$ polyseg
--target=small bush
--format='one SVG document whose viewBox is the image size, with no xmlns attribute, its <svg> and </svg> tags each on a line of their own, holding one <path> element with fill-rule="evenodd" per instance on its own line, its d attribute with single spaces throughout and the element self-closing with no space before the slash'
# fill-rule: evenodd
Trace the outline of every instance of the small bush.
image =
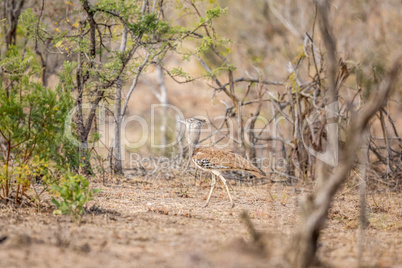
<svg viewBox="0 0 402 268">
<path fill-rule="evenodd" d="M 52 202 L 57 206 L 58 210 L 55 210 L 55 214 L 68 214 L 77 217 L 83 214 L 84 210 L 84 206 L 87 202 L 92 200 L 94 195 L 98 193 L 101 189 L 92 189 L 89 187 L 89 183 L 87 179 L 81 175 L 75 174 L 68 172 L 59 182 L 51 187 L 55 194 L 59 196 L 59 201 L 52 197 Z"/>
<path fill-rule="evenodd" d="M 57 205 L 59 211 L 64 214 L 80 215 L 83 211 L 83 205 L 91 199 L 96 190 L 90 190 L 88 181 L 83 176 L 75 175 L 71 172 L 79 170 L 79 154 L 76 146 L 70 142 L 64 134 L 68 115 L 74 104 L 71 95 L 71 72 L 75 65 L 65 62 L 63 71 L 59 74 L 60 82 L 56 88 L 47 88 L 39 80 L 41 73 L 41 67 L 36 60 L 34 54 L 28 49 L 23 53 L 11 45 L 6 56 L 0 60 L 0 68 L 4 69 L 3 78 L 6 83 L 0 83 L 0 199 L 8 202 L 21 203 L 23 198 L 27 197 L 36 201 L 39 207 L 40 195 L 45 192 L 53 193 L 62 198 L 60 202 L 53 198 L 53 202 Z M 40 192 L 35 191 L 35 197 L 29 196 L 28 191 L 39 178 L 42 183 L 43 188 Z"/>
</svg>

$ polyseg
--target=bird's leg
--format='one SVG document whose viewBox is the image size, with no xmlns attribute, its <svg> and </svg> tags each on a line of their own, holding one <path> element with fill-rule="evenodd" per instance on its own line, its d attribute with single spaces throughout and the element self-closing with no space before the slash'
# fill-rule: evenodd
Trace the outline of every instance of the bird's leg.
<svg viewBox="0 0 402 268">
<path fill-rule="evenodd" d="M 216 184 L 216 176 L 215 174 L 211 174 L 212 176 L 212 180 L 210 192 L 205 205 L 203 206 L 206 207 L 207 207 L 209 203 L 211 196 Z"/>
<path fill-rule="evenodd" d="M 231 207 L 233 208 L 235 204 L 234 203 L 231 196 L 229 189 L 227 185 L 226 180 L 221 174 L 220 176 L 219 176 L 223 183 L 226 189 L 231 203 Z"/>
</svg>

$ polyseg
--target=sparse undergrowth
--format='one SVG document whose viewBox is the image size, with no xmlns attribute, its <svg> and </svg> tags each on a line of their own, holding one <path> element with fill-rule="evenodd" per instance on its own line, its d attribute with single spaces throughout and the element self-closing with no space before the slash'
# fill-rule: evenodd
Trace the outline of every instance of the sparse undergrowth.
<svg viewBox="0 0 402 268">
<path fill-rule="evenodd" d="M 126 177 L 124 181 L 102 185 L 94 183 L 95 188 L 103 189 L 86 207 L 86 211 L 79 222 L 73 221 L 71 217 L 53 215 L 50 209 L 38 213 L 31 208 L 15 209 L 9 206 L 2 206 L 0 210 L 0 238 L 5 238 L 0 244 L 0 266 L 5 267 L 28 266 L 37 267 L 46 265 L 83 267 L 97 265 L 127 267 L 161 266 L 166 267 L 183 267 L 207 265 L 211 267 L 233 267 L 246 266 L 261 267 L 280 263 L 275 257 L 291 237 L 297 224 L 300 201 L 313 185 L 301 185 L 287 186 L 283 184 L 272 184 L 253 186 L 240 185 L 230 181 L 237 207 L 230 209 L 224 188 L 219 183 L 208 208 L 202 208 L 210 187 L 208 181 L 194 181 L 188 178 L 171 180 L 148 180 Z M 370 215 L 364 243 L 363 264 L 368 266 L 395 267 L 402 261 L 398 248 L 402 241 L 399 223 L 402 219 L 401 210 L 401 193 L 381 191 L 368 191 L 367 203 Z M 336 195 L 326 227 L 323 231 L 319 243 L 318 256 L 323 265 L 342 267 L 356 266 L 357 228 L 358 216 L 357 210 L 359 201 L 354 188 L 344 188 L 342 192 Z M 257 246 L 252 243 L 253 239 L 240 217 L 242 211 L 248 211 L 253 226 L 262 236 L 265 242 L 266 252 L 260 252 Z M 187 196 L 183 196 L 180 191 L 186 183 L 188 187 Z M 377 219 L 386 218 L 386 225 L 378 224 Z M 24 259 L 23 252 L 30 252 Z"/>
<path fill-rule="evenodd" d="M 55 214 L 65 214 L 72 215 L 76 218 L 84 213 L 84 205 L 89 201 L 93 200 L 93 196 L 100 192 L 100 189 L 91 189 L 89 186 L 89 181 L 84 177 L 80 175 L 68 173 L 64 178 L 60 180 L 58 184 L 52 185 L 52 188 L 59 198 L 52 198 L 52 201 L 57 207 L 59 209 L 54 211 Z"/>
</svg>

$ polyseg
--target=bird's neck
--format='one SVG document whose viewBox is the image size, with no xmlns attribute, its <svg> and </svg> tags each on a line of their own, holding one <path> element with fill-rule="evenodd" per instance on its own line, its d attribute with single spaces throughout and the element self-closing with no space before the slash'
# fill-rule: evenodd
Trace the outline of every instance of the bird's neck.
<svg viewBox="0 0 402 268">
<path fill-rule="evenodd" d="M 200 127 L 196 126 L 190 126 L 190 127 L 187 131 L 187 139 L 190 152 L 190 156 L 192 155 L 196 147 L 198 146 L 200 137 Z"/>
</svg>

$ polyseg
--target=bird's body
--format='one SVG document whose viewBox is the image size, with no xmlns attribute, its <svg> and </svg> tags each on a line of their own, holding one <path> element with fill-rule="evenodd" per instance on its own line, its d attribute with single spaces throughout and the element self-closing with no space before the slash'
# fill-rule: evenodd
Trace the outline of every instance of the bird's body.
<svg viewBox="0 0 402 268">
<path fill-rule="evenodd" d="M 266 176 L 249 161 L 241 156 L 228 149 L 220 149 L 213 147 L 199 147 L 194 150 L 192 159 L 196 166 L 201 169 L 210 172 L 215 170 L 220 172 L 222 171 L 243 170 L 252 174 L 258 177 Z"/>
<path fill-rule="evenodd" d="M 195 165 L 199 168 L 212 174 L 212 180 L 211 189 L 205 205 L 206 206 L 208 205 L 216 183 L 216 176 L 218 176 L 222 181 L 227 191 L 232 207 L 235 206 L 231 196 L 225 179 L 221 173 L 225 171 L 240 170 L 248 172 L 258 177 L 264 177 L 265 175 L 261 170 L 256 167 L 248 160 L 228 149 L 221 149 L 213 147 L 201 147 L 198 145 L 202 123 L 206 121 L 195 118 L 190 118 L 182 122 L 186 124 L 186 132 L 191 154 L 190 156 Z"/>
</svg>

